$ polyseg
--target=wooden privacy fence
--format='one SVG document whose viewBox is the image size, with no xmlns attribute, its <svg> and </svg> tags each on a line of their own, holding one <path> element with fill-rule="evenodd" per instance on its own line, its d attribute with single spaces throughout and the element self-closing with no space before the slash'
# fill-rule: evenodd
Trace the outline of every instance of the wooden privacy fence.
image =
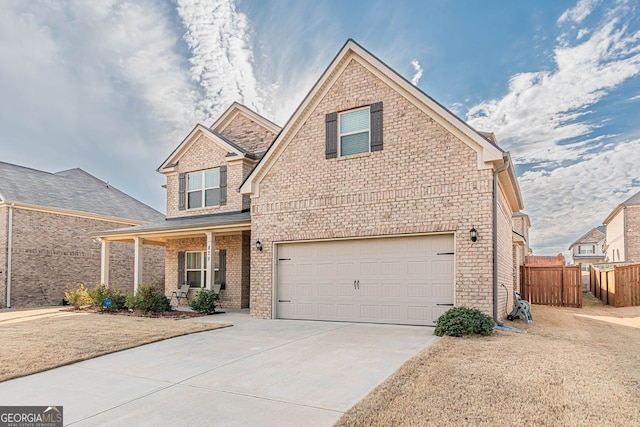
<svg viewBox="0 0 640 427">
<path fill-rule="evenodd" d="M 564 257 L 561 253 L 556 256 L 543 256 L 535 255 L 537 256 L 531 255 L 525 256 L 525 265 L 551 266 L 562 266 L 566 263 Z"/>
<path fill-rule="evenodd" d="M 535 266 L 521 265 L 521 281 L 522 297 L 533 304 L 573 307 L 582 308 L 582 292 L 581 271 L 580 266 Z"/>
<path fill-rule="evenodd" d="M 594 296 L 599 299 L 604 303 L 615 307 L 640 306 L 640 264 L 633 265 L 617 266 L 606 268 L 601 268 L 590 266 L 590 289 Z"/>
</svg>

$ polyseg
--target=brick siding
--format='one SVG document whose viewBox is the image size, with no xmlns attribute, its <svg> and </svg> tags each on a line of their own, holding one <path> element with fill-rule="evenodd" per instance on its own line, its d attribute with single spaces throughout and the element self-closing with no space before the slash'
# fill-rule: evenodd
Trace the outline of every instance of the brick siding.
<svg viewBox="0 0 640 427">
<path fill-rule="evenodd" d="M 181 158 L 176 168 L 177 173 L 167 174 L 167 217 L 180 217 L 237 211 L 248 209 L 249 201 L 246 197 L 236 191 L 239 187 L 250 170 L 244 162 L 233 162 L 228 164 L 225 157 L 227 153 L 222 147 L 210 140 L 207 136 L 201 135 L 194 142 L 189 149 Z M 179 191 L 178 182 L 179 173 L 186 173 L 214 168 L 227 164 L 227 202 L 225 205 L 194 209 L 178 210 L 178 204 Z"/>
<path fill-rule="evenodd" d="M 8 207 L 4 206 L 0 206 L 0 308 L 6 307 L 6 296 L 7 274 L 7 270 L 8 266 L 7 263 L 8 227 Z"/>
<path fill-rule="evenodd" d="M 244 269 L 248 264 L 249 253 L 247 249 L 245 240 L 249 240 L 244 233 L 240 234 L 220 236 L 215 236 L 215 250 L 226 249 L 226 288 L 220 292 L 221 306 L 231 308 L 247 308 L 249 301 L 249 284 L 246 279 L 247 273 Z M 172 292 L 178 289 L 178 253 L 186 251 L 205 251 L 207 244 L 206 236 L 198 237 L 167 240 L 166 252 L 165 273 L 166 280 L 165 293 L 169 297 Z M 190 289 L 190 298 L 195 296 L 199 289 Z"/>
<path fill-rule="evenodd" d="M 123 227 L 122 223 L 53 213 L 28 210 L 15 208 L 13 214 L 12 278 L 11 297 L 11 306 L 18 307 L 61 304 L 66 286 L 82 283 L 90 289 L 99 284 L 101 264 L 101 243 L 93 241 L 89 234 L 93 232 Z M 110 286 L 130 292 L 133 292 L 133 267 L 134 249 L 132 244 L 122 243 L 110 243 Z M 143 282 L 164 286 L 164 248 L 150 246 L 144 246 Z M 4 283 L 6 288 L 6 275 Z M 4 243 L 6 249 L 6 237 Z"/>
<path fill-rule="evenodd" d="M 352 61 L 311 113 L 281 155 L 272 159 L 273 165 L 260 184 L 260 196 L 252 198 L 252 236 L 263 243 L 264 251 L 258 252 L 252 245 L 251 296 L 251 314 L 267 318 L 272 317 L 272 243 L 280 241 L 392 235 L 449 231 L 455 234 L 456 248 L 455 305 L 474 306 L 489 314 L 492 310 L 492 170 L 477 170 L 477 153 L 450 133 L 358 63 Z M 325 159 L 325 114 L 379 102 L 384 102 L 384 150 L 346 158 Z M 473 225 L 478 231 L 478 242 L 470 242 L 469 231 Z M 509 241 L 508 254 L 501 257 L 502 263 L 507 260 L 511 277 L 511 245 Z M 507 221 L 509 240 L 511 235 L 510 214 Z M 504 229 L 502 217 L 499 228 Z M 504 268 L 500 277 L 504 281 Z"/>
<path fill-rule="evenodd" d="M 635 263 L 640 263 L 640 206 L 630 206 L 626 208 L 626 222 L 625 226 L 626 240 L 626 256 L 627 254 L 626 262 Z"/>
</svg>

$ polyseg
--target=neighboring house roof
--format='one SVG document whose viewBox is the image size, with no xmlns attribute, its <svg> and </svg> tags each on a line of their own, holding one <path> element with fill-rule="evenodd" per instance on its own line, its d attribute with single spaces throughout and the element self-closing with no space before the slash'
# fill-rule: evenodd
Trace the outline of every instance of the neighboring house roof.
<svg viewBox="0 0 640 427">
<path fill-rule="evenodd" d="M 79 168 L 53 173 L 37 170 L 0 161 L 0 198 L 2 203 L 12 203 L 36 207 L 47 208 L 143 222 L 157 221 L 165 216 L 160 212 L 124 193 L 105 182 Z"/>
<path fill-rule="evenodd" d="M 616 216 L 619 211 L 625 207 L 632 206 L 636 206 L 640 205 L 640 191 L 618 205 L 606 218 L 603 222 L 606 225 Z"/>
<path fill-rule="evenodd" d="M 229 226 L 250 223 L 251 217 L 250 210 L 242 211 L 230 212 L 184 217 L 168 218 L 163 221 L 159 221 L 143 225 L 121 229 L 99 231 L 92 234 L 95 237 L 107 237 L 114 238 L 119 236 L 124 237 L 132 235 L 140 236 L 146 233 L 153 234 L 173 232 L 183 232 L 188 230 L 201 229 L 207 229 L 224 226 Z"/>
<path fill-rule="evenodd" d="M 606 236 L 606 228 L 602 226 L 599 226 L 592 229 L 577 240 L 569 246 L 569 251 L 574 246 L 580 244 L 595 244 L 603 240 Z"/>
<path fill-rule="evenodd" d="M 207 127 L 201 124 L 197 124 L 178 146 L 160 166 L 157 171 L 161 173 L 166 172 L 170 172 L 182 156 L 199 137 L 204 134 L 212 141 L 228 151 L 230 157 L 247 158 L 253 160 L 258 160 L 263 153 L 259 153 L 253 152 L 242 146 L 242 142 L 232 141 L 220 134 L 225 128 L 238 114 L 242 114 L 254 122 L 257 123 L 274 134 L 280 133 L 280 128 L 273 123 L 239 103 L 234 102 L 211 127 Z"/>
<path fill-rule="evenodd" d="M 260 161 L 241 185 L 240 191 L 245 194 L 259 194 L 259 183 L 278 158 L 323 97 L 331 88 L 334 82 L 351 60 L 357 61 L 375 75 L 411 102 L 438 123 L 465 143 L 477 153 L 477 163 L 479 170 L 502 166 L 505 152 L 492 141 L 492 134 L 478 132 L 461 119 L 423 92 L 353 40 L 349 39 L 295 111 Z M 510 167 L 507 180 L 502 182 L 507 184 L 506 192 L 510 194 L 512 207 L 517 211 L 523 208 L 522 198 L 515 174 Z"/>
</svg>

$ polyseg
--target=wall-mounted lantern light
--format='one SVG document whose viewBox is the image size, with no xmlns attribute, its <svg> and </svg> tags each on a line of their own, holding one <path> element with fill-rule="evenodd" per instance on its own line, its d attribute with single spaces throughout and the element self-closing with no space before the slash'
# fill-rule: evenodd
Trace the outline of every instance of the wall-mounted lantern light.
<svg viewBox="0 0 640 427">
<path fill-rule="evenodd" d="M 260 241 L 258 239 L 256 242 L 256 248 L 258 251 L 262 251 L 263 249 L 263 247 Z"/>
<path fill-rule="evenodd" d="M 477 240 L 477 231 L 473 225 L 472 228 L 470 231 L 470 238 L 472 242 L 476 242 Z"/>
</svg>

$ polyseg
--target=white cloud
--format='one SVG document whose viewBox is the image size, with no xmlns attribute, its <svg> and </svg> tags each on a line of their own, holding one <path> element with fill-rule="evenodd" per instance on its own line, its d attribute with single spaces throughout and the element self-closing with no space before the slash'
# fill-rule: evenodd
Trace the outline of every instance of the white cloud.
<svg viewBox="0 0 640 427">
<path fill-rule="evenodd" d="M 590 15 L 596 6 L 599 2 L 599 0 L 579 0 L 576 6 L 567 10 L 562 14 L 558 20 L 558 23 L 571 22 L 579 24 Z"/>
<path fill-rule="evenodd" d="M 423 70 L 418 60 L 415 59 L 411 61 L 411 65 L 413 66 L 415 73 L 412 78 L 411 83 L 416 86 L 423 75 Z"/>
<path fill-rule="evenodd" d="M 640 140 L 632 140 L 608 146 L 600 152 L 584 157 L 581 162 L 552 170 L 544 170 L 525 172 L 519 179 L 520 184 L 532 222 L 531 239 L 535 253 L 549 255 L 566 252 L 570 244 L 592 228 L 600 224 L 617 205 L 640 190 L 632 187 L 634 179 L 640 178 L 637 167 L 640 162 Z"/>
<path fill-rule="evenodd" d="M 236 11 L 235 4 L 232 0 L 178 0 L 177 10 L 183 21 L 186 31 L 184 38 L 191 51 L 191 77 L 204 88 L 205 96 L 199 105 L 216 119 L 232 102 L 237 101 L 258 112 L 263 112 L 264 108 L 262 99 L 259 95 L 256 81 L 253 70 L 253 54 L 250 48 L 249 31 L 247 19 L 245 15 Z"/>
<path fill-rule="evenodd" d="M 467 115 L 469 123 L 477 129 L 495 132 L 502 146 L 510 150 L 516 163 L 536 165 L 519 178 L 525 202 L 525 210 L 532 218 L 531 244 L 537 254 L 551 255 L 567 251 L 568 246 L 591 228 L 598 225 L 622 201 L 639 189 L 631 187 L 640 177 L 640 172 L 636 166 L 640 160 L 640 139 L 622 141 L 620 135 L 607 135 L 600 129 L 609 120 L 600 113 L 599 108 L 609 94 L 623 83 L 640 75 L 640 33 L 632 30 L 624 20 L 626 6 L 622 2 L 618 7 L 604 12 L 602 24 L 588 31 L 571 28 L 582 38 L 574 38 L 573 45 L 566 33 L 561 36 L 554 52 L 555 69 L 516 74 L 510 79 L 508 93 L 502 97 L 483 102 L 471 108 Z M 581 23 L 593 11 L 598 2 L 581 0 L 575 7 L 566 11 L 557 22 Z"/>
<path fill-rule="evenodd" d="M 573 138 L 585 137 L 599 127 L 600 123 L 587 121 L 591 113 L 590 108 L 608 94 L 611 90 L 630 78 L 640 74 L 640 34 L 631 32 L 617 20 L 612 20 L 598 29 L 585 41 L 574 46 L 558 46 L 553 53 L 557 70 L 521 73 L 512 77 L 509 86 L 509 92 L 504 97 L 483 102 L 471 108 L 466 116 L 471 124 L 478 129 L 494 131 L 505 147 L 514 149 L 514 159 L 519 162 L 546 162 L 553 164 L 570 159 L 579 159 L 581 148 L 573 144 L 558 145 L 563 141 Z"/>
</svg>

